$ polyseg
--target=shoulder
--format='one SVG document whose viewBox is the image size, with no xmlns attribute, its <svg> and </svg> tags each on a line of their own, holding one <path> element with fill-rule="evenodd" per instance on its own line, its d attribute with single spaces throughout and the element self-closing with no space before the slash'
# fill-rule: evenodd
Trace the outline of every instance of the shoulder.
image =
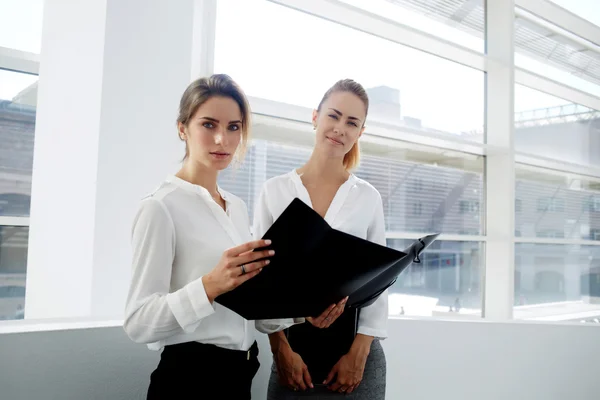
<svg viewBox="0 0 600 400">
<path fill-rule="evenodd" d="M 291 171 L 291 172 L 273 177 L 266 180 L 262 187 L 261 192 L 264 202 L 266 199 L 266 197 L 272 197 L 274 196 L 279 197 L 283 194 L 294 193 L 294 185 L 292 173 L 295 171 Z"/>
<path fill-rule="evenodd" d="M 374 201 L 381 202 L 382 198 L 380 192 L 371 184 L 365 180 L 358 177 L 354 175 L 355 182 L 355 186 L 357 189 L 358 193 L 361 198 L 365 198 L 365 200 L 370 201 Z"/>
<path fill-rule="evenodd" d="M 146 194 L 140 201 L 138 207 L 136 218 L 136 222 L 142 219 L 153 218 L 166 219 L 170 220 L 171 216 L 169 204 L 175 199 L 176 195 L 176 186 L 175 186 L 168 182 L 163 182 L 151 192 Z"/>
</svg>

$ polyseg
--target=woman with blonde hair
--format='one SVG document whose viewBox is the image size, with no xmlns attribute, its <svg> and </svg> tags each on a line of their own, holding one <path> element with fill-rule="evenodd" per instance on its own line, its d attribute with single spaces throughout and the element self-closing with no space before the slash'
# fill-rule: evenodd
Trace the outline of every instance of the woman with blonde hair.
<svg viewBox="0 0 600 400">
<path fill-rule="evenodd" d="M 337 81 L 325 94 L 311 118 L 316 133 L 313 151 L 305 165 L 286 174 L 272 178 L 265 183 L 256 206 L 254 228 L 256 237 L 262 236 L 294 198 L 299 198 L 316 211 L 334 228 L 382 245 L 386 245 L 384 216 L 381 196 L 374 187 L 351 172 L 358 164 L 360 156 L 359 139 L 364 132 L 369 103 L 367 93 L 361 85 L 350 79 Z M 324 327 L 308 317 L 304 324 L 270 326 L 270 332 L 257 323 L 257 328 L 268 333 L 274 359 L 268 391 L 268 400 L 332 397 L 341 396 L 345 398 L 378 400 L 385 398 L 386 371 L 385 356 L 379 340 L 387 336 L 388 303 L 386 291 L 372 304 L 356 312 L 347 310 L 334 322 Z M 342 341 L 349 333 L 353 339 L 348 344 Z"/>
</svg>

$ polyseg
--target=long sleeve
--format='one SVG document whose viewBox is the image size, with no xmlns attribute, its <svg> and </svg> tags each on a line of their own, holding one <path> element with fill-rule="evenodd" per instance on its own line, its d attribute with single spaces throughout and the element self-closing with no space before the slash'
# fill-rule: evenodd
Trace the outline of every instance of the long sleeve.
<svg viewBox="0 0 600 400">
<path fill-rule="evenodd" d="M 150 343 L 162 340 L 177 334 L 194 332 L 203 319 L 215 311 L 206 294 L 201 278 L 191 282 L 173 293 L 169 293 L 176 241 L 175 227 L 167 209 L 161 201 L 153 198 L 147 198 L 142 203 L 133 223 L 132 236 L 132 277 L 125 312 L 124 330 L 133 341 L 141 343 Z"/>
<path fill-rule="evenodd" d="M 253 231 L 254 239 L 260 239 L 273 223 L 274 219 L 272 214 L 269 209 L 268 200 L 269 199 L 265 185 L 262 190 L 255 208 L 254 216 Z M 293 319 L 281 319 L 259 320 L 255 320 L 255 326 L 258 331 L 267 334 L 278 332 L 296 324 L 305 322 L 305 318 L 295 318 Z"/>
<path fill-rule="evenodd" d="M 388 290 L 385 290 L 373 304 L 362 309 L 359 314 L 358 333 L 383 339 L 387 337 L 388 309 Z M 375 205 L 374 215 L 368 229 L 367 236 L 367 240 L 384 246 L 386 245 L 385 224 L 383 208 L 381 197 L 378 195 L 378 200 Z"/>
</svg>

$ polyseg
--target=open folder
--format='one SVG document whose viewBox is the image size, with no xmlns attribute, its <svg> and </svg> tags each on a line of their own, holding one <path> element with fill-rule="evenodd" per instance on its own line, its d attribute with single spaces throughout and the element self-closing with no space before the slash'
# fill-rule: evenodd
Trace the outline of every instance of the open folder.
<svg viewBox="0 0 600 400">
<path fill-rule="evenodd" d="M 377 244 L 332 228 L 317 212 L 296 197 L 262 237 L 273 240 L 269 248 L 275 250 L 275 255 L 270 258 L 271 262 L 256 276 L 233 290 L 217 297 L 215 301 L 237 313 L 248 320 L 290 318 L 295 318 L 320 315 L 328 306 L 349 295 L 346 308 L 360 308 L 370 305 L 390 286 L 395 282 L 399 274 L 414 261 L 419 262 L 419 254 L 437 238 L 438 233 L 417 240 L 403 252 Z"/>
</svg>

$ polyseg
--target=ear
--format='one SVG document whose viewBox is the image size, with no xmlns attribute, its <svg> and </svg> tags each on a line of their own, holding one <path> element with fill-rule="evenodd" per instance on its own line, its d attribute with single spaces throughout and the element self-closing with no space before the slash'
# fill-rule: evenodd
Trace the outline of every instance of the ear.
<svg viewBox="0 0 600 400">
<path fill-rule="evenodd" d="M 312 112 L 312 126 L 316 128 L 318 116 L 319 114 L 317 110 L 315 108 Z"/>
<path fill-rule="evenodd" d="M 180 139 L 184 141 L 187 140 L 187 135 L 186 128 L 184 124 L 180 122 L 178 122 L 178 132 Z"/>
<path fill-rule="evenodd" d="M 359 134 L 357 140 L 361 137 L 364 132 L 366 128 L 366 126 L 363 126 L 362 129 L 361 129 Z"/>
</svg>

